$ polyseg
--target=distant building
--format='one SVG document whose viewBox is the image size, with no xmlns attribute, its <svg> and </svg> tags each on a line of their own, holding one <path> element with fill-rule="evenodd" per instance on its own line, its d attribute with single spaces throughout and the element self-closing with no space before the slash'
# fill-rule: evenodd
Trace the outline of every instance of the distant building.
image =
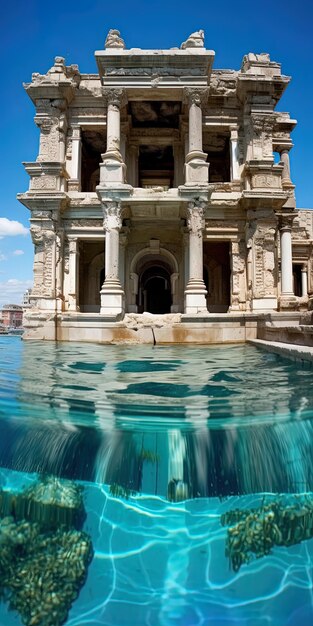
<svg viewBox="0 0 313 626">
<path fill-rule="evenodd" d="M 4 327 L 10 328 L 8 327 L 18 328 L 22 326 L 23 322 L 23 310 L 22 306 L 14 304 L 8 304 L 3 306 L 1 313 L 1 321 Z"/>
<path fill-rule="evenodd" d="M 30 300 L 31 294 L 31 289 L 27 289 L 23 296 L 23 300 L 22 305 L 23 309 L 28 308 L 31 306 Z"/>
</svg>

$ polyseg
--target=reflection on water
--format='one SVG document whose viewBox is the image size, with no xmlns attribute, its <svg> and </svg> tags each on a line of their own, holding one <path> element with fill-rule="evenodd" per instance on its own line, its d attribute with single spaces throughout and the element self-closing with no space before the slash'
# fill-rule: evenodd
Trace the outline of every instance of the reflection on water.
<svg viewBox="0 0 313 626">
<path fill-rule="evenodd" d="M 207 624 L 259 626 L 271 623 L 280 626 L 312 623 L 312 534 L 313 382 L 311 370 L 272 354 L 248 346 L 187 348 L 111 346 L 20 342 L 19 338 L 0 338 L 0 463 L 3 485 L 17 486 L 39 474 L 57 476 L 83 485 L 87 516 L 84 529 L 91 536 L 95 553 L 86 582 L 65 623 L 74 626 L 108 624 L 126 625 L 198 626 Z M 4 608 L 3 625 L 17 624 Z"/>
</svg>

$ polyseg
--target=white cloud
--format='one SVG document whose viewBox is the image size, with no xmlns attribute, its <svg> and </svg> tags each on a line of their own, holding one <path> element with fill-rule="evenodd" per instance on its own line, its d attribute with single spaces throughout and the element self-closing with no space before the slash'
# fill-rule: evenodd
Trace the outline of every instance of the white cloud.
<svg viewBox="0 0 313 626">
<path fill-rule="evenodd" d="M 13 254 L 17 256 L 24 255 L 24 251 L 20 249 L 15 249 L 17 250 L 14 250 Z"/>
<path fill-rule="evenodd" d="M 32 287 L 32 280 L 26 280 L 24 281 L 13 278 L 6 281 L 0 281 L 0 308 L 6 304 L 21 304 L 23 295 L 27 289 Z"/>
<path fill-rule="evenodd" d="M 5 261 L 7 260 L 7 256 L 5 254 L 1 253 L 0 254 L 0 261 Z"/>
<path fill-rule="evenodd" d="M 6 236 L 28 235 L 29 231 L 23 224 L 15 220 L 10 220 L 4 217 L 0 217 L 0 239 Z"/>
</svg>

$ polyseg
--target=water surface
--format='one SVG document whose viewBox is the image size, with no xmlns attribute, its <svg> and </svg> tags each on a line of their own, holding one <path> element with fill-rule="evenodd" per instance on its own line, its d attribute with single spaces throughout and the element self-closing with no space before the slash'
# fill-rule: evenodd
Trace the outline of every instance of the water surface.
<svg viewBox="0 0 313 626">
<path fill-rule="evenodd" d="M 259 626 L 270 624 L 282 626 L 310 625 L 313 619 L 312 572 L 313 540 L 302 533 L 304 514 L 312 502 L 313 480 L 313 382 L 311 370 L 277 355 L 264 352 L 249 345 L 222 347 L 194 347 L 110 346 L 40 342 L 22 342 L 19 337 L 0 338 L 0 485 L 13 490 L 37 480 L 39 476 L 57 476 L 83 486 L 86 514 L 84 530 L 91 536 L 94 552 L 87 579 L 70 611 L 66 624 L 73 626 L 117 625 L 178 626 L 226 625 Z M 275 543 L 264 557 L 252 550 L 250 561 L 235 569 L 227 551 L 230 525 L 222 525 L 223 514 L 236 509 L 249 513 L 254 508 L 264 520 L 264 507 L 278 502 L 281 511 L 287 510 L 286 525 L 295 510 L 298 521 L 294 523 L 289 545 Z M 0 625 L 21 624 L 18 613 L 8 612 L 6 603 L 0 604 Z"/>
</svg>

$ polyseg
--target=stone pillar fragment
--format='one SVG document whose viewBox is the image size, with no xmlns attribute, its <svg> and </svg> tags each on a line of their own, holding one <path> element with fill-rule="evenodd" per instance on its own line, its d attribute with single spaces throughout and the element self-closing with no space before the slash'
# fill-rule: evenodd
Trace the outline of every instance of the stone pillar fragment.
<svg viewBox="0 0 313 626">
<path fill-rule="evenodd" d="M 111 315 L 119 315 L 123 313 L 124 309 L 124 292 L 120 283 L 119 252 L 119 232 L 122 226 L 122 211 L 120 202 L 112 202 L 104 203 L 103 208 L 104 219 L 103 223 L 106 234 L 105 245 L 105 280 L 100 291 L 101 305 L 100 313 Z"/>
<path fill-rule="evenodd" d="M 187 210 L 187 227 L 189 231 L 189 277 L 185 292 L 185 313 L 190 314 L 207 313 L 206 297 L 207 293 L 203 277 L 203 237 L 202 233 L 204 225 L 204 202 L 198 201 L 196 202 L 189 202 Z"/>
</svg>

